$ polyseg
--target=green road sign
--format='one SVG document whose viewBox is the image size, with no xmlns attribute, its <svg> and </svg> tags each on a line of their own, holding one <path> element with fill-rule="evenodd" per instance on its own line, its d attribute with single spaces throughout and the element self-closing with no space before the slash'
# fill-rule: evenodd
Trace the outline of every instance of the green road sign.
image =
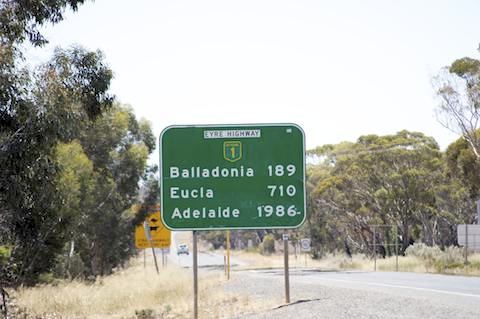
<svg viewBox="0 0 480 319">
<path fill-rule="evenodd" d="M 173 230 L 242 229 L 293 228 L 300 226 L 305 219 L 305 153 L 303 129 L 293 124 L 262 124 L 260 125 L 227 125 L 169 126 L 160 135 L 160 160 L 161 210 L 164 225 Z"/>
</svg>

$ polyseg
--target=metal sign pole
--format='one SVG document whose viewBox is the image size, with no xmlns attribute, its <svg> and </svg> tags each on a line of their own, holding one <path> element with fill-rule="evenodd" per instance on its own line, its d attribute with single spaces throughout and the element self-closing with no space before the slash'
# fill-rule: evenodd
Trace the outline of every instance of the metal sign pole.
<svg viewBox="0 0 480 319">
<path fill-rule="evenodd" d="M 376 229 L 374 225 L 373 230 L 373 242 L 374 258 L 374 271 L 376 271 Z"/>
<path fill-rule="evenodd" d="M 395 244 L 396 260 L 396 270 L 398 273 L 398 227 L 395 232 Z"/>
<path fill-rule="evenodd" d="M 465 260 L 464 262 L 466 266 L 468 263 L 468 224 L 465 224 L 465 233 L 466 239 L 465 244 L 466 242 L 465 247 Z"/>
<path fill-rule="evenodd" d="M 151 247 L 154 259 L 155 266 L 157 274 L 159 274 L 159 270 L 156 255 L 155 250 L 152 239 L 151 238 L 150 228 L 146 221 L 145 223 L 144 221 L 144 228 L 147 239 Z"/>
<path fill-rule="evenodd" d="M 480 224 L 480 198 L 477 202 L 477 224 Z"/>
<path fill-rule="evenodd" d="M 193 230 L 193 279 L 194 301 L 193 318 L 196 319 L 198 318 L 198 274 L 197 243 L 197 232 Z"/>
<path fill-rule="evenodd" d="M 290 294 L 289 277 L 289 273 L 288 244 L 288 234 L 284 234 L 283 236 L 284 246 L 284 269 L 285 285 L 285 289 L 286 303 L 290 303 Z"/>
<path fill-rule="evenodd" d="M 227 230 L 226 247 L 227 245 L 227 280 L 231 279 L 230 278 L 230 230 Z"/>
</svg>

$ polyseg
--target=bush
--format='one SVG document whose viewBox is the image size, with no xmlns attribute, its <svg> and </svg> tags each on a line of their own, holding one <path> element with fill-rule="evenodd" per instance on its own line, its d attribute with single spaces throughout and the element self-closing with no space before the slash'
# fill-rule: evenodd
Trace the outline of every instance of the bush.
<svg viewBox="0 0 480 319">
<path fill-rule="evenodd" d="M 454 246 L 446 247 L 442 254 L 435 260 L 435 267 L 438 272 L 443 272 L 447 269 L 462 268 L 463 266 L 464 256 L 463 249 Z"/>
<path fill-rule="evenodd" d="M 136 310 L 135 312 L 135 315 L 137 319 L 153 319 L 157 318 L 157 317 L 154 310 L 152 309 L 144 309 L 140 310 Z"/>
<path fill-rule="evenodd" d="M 422 243 L 416 243 L 408 247 L 404 253 L 408 256 L 413 256 L 423 260 L 426 271 L 429 271 L 433 266 L 437 272 L 445 272 L 446 269 L 450 269 L 459 268 L 463 267 L 463 251 L 461 248 L 453 246 L 448 247 L 447 246 L 443 252 L 438 246 L 428 246 Z"/>
<path fill-rule="evenodd" d="M 275 240 L 273 234 L 267 234 L 266 236 L 265 234 L 263 241 L 259 246 L 260 253 L 263 255 L 266 255 L 271 254 L 275 252 Z"/>
<path fill-rule="evenodd" d="M 53 273 L 41 273 L 38 278 L 38 282 L 41 284 L 55 284 L 55 279 Z"/>
<path fill-rule="evenodd" d="M 62 256 L 57 257 L 57 262 L 54 269 L 54 275 L 58 278 L 72 278 L 70 279 L 79 278 L 84 278 L 86 267 L 79 254 L 75 254 L 69 258 L 67 263 L 67 257 L 62 255 Z"/>
<path fill-rule="evenodd" d="M 10 256 L 11 250 L 12 249 L 6 246 L 0 246 L 0 264 L 1 266 L 6 265 L 7 262 Z"/>
</svg>

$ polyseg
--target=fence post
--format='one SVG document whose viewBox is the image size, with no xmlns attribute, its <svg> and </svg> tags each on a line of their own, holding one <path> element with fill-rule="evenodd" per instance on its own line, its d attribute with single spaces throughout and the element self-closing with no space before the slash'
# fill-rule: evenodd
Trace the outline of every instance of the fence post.
<svg viewBox="0 0 480 319">
<path fill-rule="evenodd" d="M 374 258 L 374 271 L 376 271 L 376 229 L 374 225 L 373 228 L 373 242 Z"/>
<path fill-rule="evenodd" d="M 5 319 L 8 319 L 7 300 L 7 299 L 9 296 L 7 292 L 5 291 L 3 287 L 0 287 L 0 291 L 2 298 L 3 312 L 2 310 Z"/>
<path fill-rule="evenodd" d="M 395 244 L 396 260 L 396 270 L 398 273 L 398 227 L 397 225 L 395 232 Z"/>
<path fill-rule="evenodd" d="M 465 243 L 465 259 L 464 264 L 467 265 L 468 263 L 468 224 L 465 224 L 465 232 L 466 236 Z"/>
</svg>

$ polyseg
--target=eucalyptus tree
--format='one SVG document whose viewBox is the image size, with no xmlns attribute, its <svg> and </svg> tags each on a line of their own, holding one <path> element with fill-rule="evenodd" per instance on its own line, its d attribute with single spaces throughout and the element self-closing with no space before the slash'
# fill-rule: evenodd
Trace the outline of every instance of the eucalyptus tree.
<svg viewBox="0 0 480 319">
<path fill-rule="evenodd" d="M 434 139 L 417 132 L 402 131 L 396 134 L 383 136 L 369 135 L 360 137 L 356 143 L 344 143 L 320 147 L 313 151 L 324 164 L 330 166 L 330 173 L 321 179 L 313 192 L 315 201 L 322 206 L 324 211 L 331 211 L 329 224 L 334 224 L 338 234 L 346 239 L 357 249 L 364 251 L 371 251 L 373 242 L 373 225 L 394 225 L 398 227 L 404 250 L 413 239 L 419 238 L 432 245 L 437 239 L 437 211 L 435 205 L 435 190 L 441 174 L 441 153 Z M 392 233 L 383 232 L 383 234 L 377 233 L 377 242 L 388 241 Z"/>
<path fill-rule="evenodd" d="M 440 99 L 440 103 L 437 109 L 437 116 L 440 122 L 447 128 L 463 137 L 473 152 L 477 160 L 480 160 L 480 136 L 478 130 L 480 127 L 480 60 L 464 57 L 453 62 L 450 66 L 443 68 L 441 72 L 434 78 L 434 83 L 437 94 Z"/>
<path fill-rule="evenodd" d="M 438 197 L 442 210 L 446 214 L 451 214 L 450 220 L 453 221 L 451 225 L 452 233 L 456 234 L 456 225 L 465 223 L 470 224 L 475 222 L 476 216 L 476 202 L 480 195 L 480 164 L 471 148 L 464 138 L 460 138 L 449 145 L 445 153 L 445 174 L 441 192 L 439 192 Z"/>
<path fill-rule="evenodd" d="M 11 82 L 16 93 L 10 97 L 11 103 L 2 106 L 0 165 L 3 169 L 0 179 L 0 202 L 4 216 L 3 220 L 8 226 L 8 240 L 13 248 L 12 257 L 16 266 L 13 272 L 18 279 L 32 280 L 40 273 L 49 269 L 57 251 L 61 248 L 67 220 L 60 218 L 57 213 L 61 204 L 55 185 L 55 179 L 57 168 L 53 159 L 54 148 L 58 142 L 72 140 L 82 129 L 84 123 L 97 117 L 112 105 L 112 97 L 107 93 L 112 73 L 103 60 L 102 54 L 98 52 L 89 52 L 77 47 L 65 50 L 58 49 L 51 60 L 33 73 L 20 72 L 16 77 L 22 79 L 16 82 Z"/>
<path fill-rule="evenodd" d="M 53 158 L 57 143 L 71 141 L 81 129 L 84 122 L 95 119 L 111 106 L 113 98 L 108 92 L 112 73 L 100 52 L 90 52 L 78 47 L 65 50 L 58 49 L 51 60 L 35 70 L 24 68 L 23 43 L 28 42 L 35 46 L 41 46 L 47 42 L 38 29 L 45 23 L 55 23 L 62 20 L 64 11 L 68 8 L 76 10 L 83 1 L 72 0 L 48 1 L 35 0 L 31 1 L 10 0 L 0 2 L 0 168 L 0 228 L 2 232 L 0 246 L 9 250 L 9 257 L 6 267 L 1 267 L 0 276 L 2 281 L 15 282 L 33 282 L 39 274 L 51 270 L 56 255 L 62 248 L 70 221 L 59 213 L 61 202 L 56 186 L 57 167 Z"/>
<path fill-rule="evenodd" d="M 146 173 L 148 155 L 155 149 L 155 141 L 148 121 L 137 120 L 130 107 L 116 104 L 93 122 L 87 122 L 75 141 L 58 146 L 56 159 L 61 169 L 57 182 L 62 196 L 63 213 L 70 212 L 73 221 L 69 231 L 72 243 L 67 251 L 77 253 L 85 267 L 85 275 L 102 275 L 109 274 L 113 268 L 119 266 L 135 253 L 133 243 L 134 226 L 139 221 L 132 212 L 131 207 L 139 201 L 138 192 L 141 179 Z M 156 180 L 151 178 L 147 180 L 150 187 L 146 200 L 154 204 L 158 192 Z"/>
</svg>

